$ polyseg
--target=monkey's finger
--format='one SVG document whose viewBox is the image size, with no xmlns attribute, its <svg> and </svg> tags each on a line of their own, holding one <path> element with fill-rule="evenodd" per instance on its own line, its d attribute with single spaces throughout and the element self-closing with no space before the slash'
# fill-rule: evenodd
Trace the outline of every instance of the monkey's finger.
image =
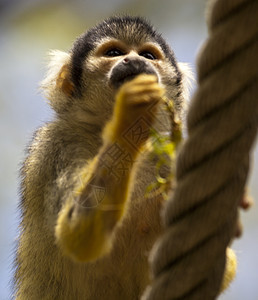
<svg viewBox="0 0 258 300">
<path fill-rule="evenodd" d="M 134 86 L 139 85 L 150 85 L 158 83 L 158 80 L 156 76 L 154 75 L 142 74 L 133 79 L 124 83 L 121 87 L 121 89 Z"/>
<path fill-rule="evenodd" d="M 132 82 L 129 84 L 127 84 L 123 86 L 122 87 L 120 91 L 120 92 L 131 93 L 137 92 L 142 90 L 147 92 L 153 90 L 159 90 L 163 91 L 164 89 L 156 82 L 147 83 L 145 82 Z"/>
<path fill-rule="evenodd" d="M 136 82 L 138 83 L 132 84 L 128 87 L 126 88 L 130 91 L 144 90 L 146 91 L 151 90 L 149 91 L 154 90 L 159 90 L 163 91 L 164 90 L 160 85 L 160 84 L 156 82 L 152 83 L 145 83 L 147 82 L 142 83 Z"/>
<path fill-rule="evenodd" d="M 243 231 L 243 227 L 240 217 L 238 217 L 236 224 L 235 233 L 234 237 L 236 238 L 240 238 L 242 235 Z"/>
<path fill-rule="evenodd" d="M 162 98 L 163 94 L 161 91 L 157 90 L 151 91 L 151 90 L 147 92 L 145 91 L 140 91 L 136 93 L 131 93 L 133 94 L 127 95 L 127 97 L 126 101 L 129 105 L 132 101 L 132 99 L 138 99 L 138 101 L 150 102 L 154 101 L 159 100 Z M 146 101 L 143 100 L 146 99 Z"/>
<path fill-rule="evenodd" d="M 130 98 L 130 103 L 128 104 L 135 105 L 146 105 L 151 104 L 153 103 L 158 104 L 161 98 L 160 95 L 155 92 L 151 92 L 147 94 L 146 93 L 136 94 L 131 97 Z"/>
<path fill-rule="evenodd" d="M 138 84 L 134 84 L 126 86 L 122 91 L 123 92 L 126 94 L 130 95 L 134 94 L 147 93 L 156 92 L 162 95 L 164 94 L 164 90 L 158 83 L 146 84 L 147 83 L 142 84 L 136 83 Z"/>
<path fill-rule="evenodd" d="M 137 82 L 144 82 L 149 83 L 149 84 L 153 82 L 153 83 L 158 82 L 158 77 L 156 75 L 150 74 L 139 74 L 139 75 L 135 77 L 132 81 Z"/>
<path fill-rule="evenodd" d="M 254 202 L 253 198 L 249 195 L 247 191 L 245 191 L 243 196 L 240 201 L 239 206 L 241 208 L 245 210 L 249 209 L 254 203 Z"/>
</svg>

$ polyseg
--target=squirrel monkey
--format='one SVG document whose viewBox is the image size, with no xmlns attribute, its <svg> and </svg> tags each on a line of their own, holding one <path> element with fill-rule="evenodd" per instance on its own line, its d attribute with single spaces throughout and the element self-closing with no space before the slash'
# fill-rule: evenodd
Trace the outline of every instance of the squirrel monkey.
<svg viewBox="0 0 258 300">
<path fill-rule="evenodd" d="M 57 299 L 139 299 L 149 282 L 148 254 L 156 239 L 162 231 L 160 216 L 160 209 L 164 201 L 161 194 L 154 197 L 145 197 L 146 188 L 157 179 L 155 169 L 157 158 L 146 145 L 151 127 L 163 135 L 173 130 L 164 106 L 163 96 L 172 101 L 176 112 L 182 120 L 185 104 L 187 75 L 183 64 L 177 63 L 173 52 L 162 37 L 142 18 L 125 16 L 109 18 L 88 31 L 77 39 L 69 53 L 54 51 L 47 76 L 41 84 L 50 104 L 56 113 L 53 121 L 46 124 L 37 131 L 31 144 L 21 172 L 22 181 L 21 190 L 22 199 L 20 205 L 22 213 L 21 228 L 16 258 L 15 297 L 20 300 Z M 169 172 L 165 167 L 162 174 L 165 178 Z"/>
</svg>

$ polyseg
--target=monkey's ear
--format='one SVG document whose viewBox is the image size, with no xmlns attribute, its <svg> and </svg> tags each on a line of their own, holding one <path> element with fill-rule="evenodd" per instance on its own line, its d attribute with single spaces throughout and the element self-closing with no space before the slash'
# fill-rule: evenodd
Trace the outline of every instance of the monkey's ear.
<svg viewBox="0 0 258 300">
<path fill-rule="evenodd" d="M 61 69 L 57 77 L 56 82 L 56 87 L 61 90 L 64 94 L 68 96 L 72 96 L 74 93 L 74 85 L 71 80 L 70 77 L 70 69 L 69 65 L 65 64 Z"/>
<path fill-rule="evenodd" d="M 47 73 L 44 80 L 42 81 L 40 86 L 43 91 L 44 95 L 48 98 L 52 107 L 58 112 L 60 112 L 66 108 L 68 104 L 68 99 L 73 96 L 74 90 L 74 86 L 70 78 L 70 54 L 68 53 L 56 50 L 54 50 L 49 52 L 50 61 L 49 61 Z"/>
<path fill-rule="evenodd" d="M 190 98 L 190 94 L 193 86 L 195 82 L 194 76 L 191 68 L 189 64 L 180 62 L 178 65 L 180 71 L 182 75 L 182 81 L 180 98 L 181 102 L 180 118 L 182 122 L 182 126 L 183 134 L 185 137 L 187 132 L 186 127 L 186 118 L 189 106 Z"/>
<path fill-rule="evenodd" d="M 194 75 L 192 70 L 188 63 L 185 63 L 179 62 L 178 65 L 182 75 L 182 95 L 184 102 L 189 102 L 190 94 L 192 88 L 195 83 Z"/>
</svg>

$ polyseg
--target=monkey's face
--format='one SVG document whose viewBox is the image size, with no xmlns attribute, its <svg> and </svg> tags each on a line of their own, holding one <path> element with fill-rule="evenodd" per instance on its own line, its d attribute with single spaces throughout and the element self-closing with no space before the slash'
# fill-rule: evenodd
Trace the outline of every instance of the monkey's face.
<svg viewBox="0 0 258 300">
<path fill-rule="evenodd" d="M 84 81 L 85 85 L 85 93 L 89 93 L 92 88 L 93 87 L 98 86 L 98 90 L 101 90 L 102 97 L 106 96 L 111 97 L 114 101 L 114 96 L 120 86 L 125 82 L 132 79 L 140 74 L 151 74 L 156 75 L 159 83 L 163 85 L 168 92 L 171 92 L 171 87 L 175 93 L 176 88 L 177 75 L 174 68 L 168 60 L 162 50 L 159 44 L 151 41 L 142 42 L 139 44 L 131 44 L 124 41 L 113 39 L 105 39 L 90 53 L 85 63 Z"/>
<path fill-rule="evenodd" d="M 132 79 L 139 74 L 152 74 L 156 75 L 158 81 L 162 86 L 168 99 L 173 99 L 179 112 L 181 109 L 183 97 L 182 94 L 183 88 L 182 75 L 179 65 L 176 61 L 173 52 L 162 37 L 156 32 L 150 24 L 143 19 L 135 17 L 115 17 L 104 21 L 81 36 L 76 40 L 70 53 L 63 54 L 63 64 L 56 77 L 57 64 L 55 61 L 49 76 L 44 83 L 53 108 L 59 113 L 73 113 L 72 119 L 77 120 L 79 115 L 81 120 L 85 120 L 89 122 L 94 119 L 95 123 L 100 122 L 100 117 L 104 124 L 112 113 L 115 100 L 115 96 L 119 88 L 124 82 Z M 59 57 L 55 60 L 59 62 Z"/>
</svg>

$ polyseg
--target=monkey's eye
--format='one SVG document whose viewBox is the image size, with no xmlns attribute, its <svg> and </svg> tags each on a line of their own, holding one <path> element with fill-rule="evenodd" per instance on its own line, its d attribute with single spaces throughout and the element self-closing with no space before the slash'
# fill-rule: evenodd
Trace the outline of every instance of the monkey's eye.
<svg viewBox="0 0 258 300">
<path fill-rule="evenodd" d="M 140 53 L 139 54 L 139 55 L 145 57 L 147 59 L 151 60 L 155 60 L 156 58 L 156 56 L 152 53 L 148 51 L 144 51 Z"/>
<path fill-rule="evenodd" d="M 113 48 L 111 49 L 110 49 L 105 52 L 105 56 L 112 57 L 120 56 L 124 54 L 122 51 L 117 48 Z"/>
</svg>

